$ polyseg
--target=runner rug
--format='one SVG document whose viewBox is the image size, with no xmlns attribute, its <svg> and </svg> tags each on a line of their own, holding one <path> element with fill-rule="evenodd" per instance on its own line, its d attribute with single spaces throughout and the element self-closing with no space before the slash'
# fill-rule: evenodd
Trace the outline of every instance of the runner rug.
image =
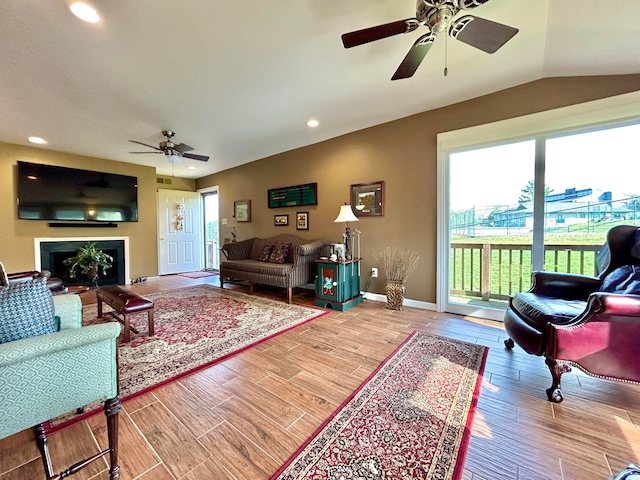
<svg viewBox="0 0 640 480">
<path fill-rule="evenodd" d="M 461 479 L 472 419 L 480 387 L 487 351 L 486 347 L 423 333 L 414 332 L 313 435 L 272 478 L 272 480 L 325 479 L 331 480 L 346 479 L 357 480 Z"/>
<path fill-rule="evenodd" d="M 124 401 L 196 370 L 212 364 L 283 332 L 327 313 L 322 310 L 221 289 L 206 285 L 200 285 L 145 296 L 155 303 L 155 336 L 136 336 L 129 344 L 120 344 L 118 349 L 120 397 Z M 71 414 L 51 420 L 50 431 L 54 431 L 69 425 L 101 410 L 102 405 L 97 403 L 88 407 L 86 413 L 79 415 Z M 91 324 L 110 320 L 97 318 L 97 304 L 83 306 L 83 324 Z M 141 333 L 148 332 L 147 313 L 142 312 L 131 316 L 131 324 Z M 105 313 L 111 309 L 104 303 Z"/>
</svg>

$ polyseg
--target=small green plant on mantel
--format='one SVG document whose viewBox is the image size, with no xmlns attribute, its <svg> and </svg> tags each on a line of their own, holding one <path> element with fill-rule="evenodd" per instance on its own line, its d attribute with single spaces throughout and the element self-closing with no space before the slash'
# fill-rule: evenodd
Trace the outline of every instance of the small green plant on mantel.
<svg viewBox="0 0 640 480">
<path fill-rule="evenodd" d="M 100 269 L 102 269 L 102 274 L 105 275 L 107 270 L 113 265 L 113 257 L 96 248 L 95 242 L 88 243 L 79 249 L 75 256 L 63 260 L 63 265 L 68 268 L 70 278 L 74 278 L 80 273 L 87 276 L 91 281 L 91 287 L 97 287 L 97 279 L 100 274 Z"/>
</svg>

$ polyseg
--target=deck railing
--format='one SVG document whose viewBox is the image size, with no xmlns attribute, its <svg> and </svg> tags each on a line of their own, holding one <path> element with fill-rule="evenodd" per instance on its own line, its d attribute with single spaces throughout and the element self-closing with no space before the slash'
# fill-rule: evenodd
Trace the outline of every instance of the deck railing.
<svg viewBox="0 0 640 480">
<path fill-rule="evenodd" d="M 528 290 L 531 285 L 531 244 L 466 243 L 456 242 L 451 244 L 450 273 L 450 295 L 482 299 L 484 301 L 496 300 L 505 302 L 511 294 Z M 545 270 L 549 271 L 592 275 L 596 275 L 595 264 L 596 256 L 602 246 L 598 244 L 545 244 Z"/>
<path fill-rule="evenodd" d="M 212 269 L 216 270 L 219 269 L 219 255 L 218 242 L 213 240 L 205 240 L 205 247 L 206 248 L 205 255 L 205 269 Z"/>
</svg>

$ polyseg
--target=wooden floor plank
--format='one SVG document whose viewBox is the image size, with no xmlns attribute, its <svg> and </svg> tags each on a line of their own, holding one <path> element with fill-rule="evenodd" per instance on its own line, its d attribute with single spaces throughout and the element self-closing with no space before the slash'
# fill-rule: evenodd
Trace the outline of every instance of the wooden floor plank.
<svg viewBox="0 0 640 480">
<path fill-rule="evenodd" d="M 184 476 L 179 480 L 241 480 L 236 477 L 213 458 L 209 458 L 204 462 L 196 467 L 196 468 Z M 148 480 L 156 480 L 151 478 Z"/>
<path fill-rule="evenodd" d="M 331 401 L 296 384 L 290 381 L 285 380 L 275 375 L 266 379 L 260 380 L 259 385 L 271 393 L 281 398 L 290 404 L 296 406 L 302 411 L 313 415 L 319 418 L 324 418 L 331 414 L 338 406 L 338 403 Z"/>
<path fill-rule="evenodd" d="M 175 382 L 164 385 L 154 391 L 155 394 L 159 400 L 168 410 L 172 412 L 181 423 L 188 428 L 195 437 L 199 437 L 223 421 L 221 417 L 208 408 L 208 404 L 190 391 L 179 382 Z"/>
<path fill-rule="evenodd" d="M 143 435 L 128 415 L 122 409 L 119 415 L 119 434 L 118 438 L 119 452 L 127 452 L 135 450 L 138 455 L 120 455 L 119 460 L 121 475 L 125 478 L 136 478 L 161 463 L 160 457 L 149 444 L 146 437 Z M 108 441 L 106 423 L 103 415 L 98 414 L 88 419 L 87 422 L 91 429 L 99 445 L 101 450 L 108 448 Z"/>
<path fill-rule="evenodd" d="M 203 436 L 201 440 L 210 451 L 216 462 L 227 470 L 238 479 L 249 479 L 268 478 L 277 468 L 279 464 L 239 431 L 225 421 Z"/>
<path fill-rule="evenodd" d="M 35 459 L 40 459 L 40 455 L 35 442 L 35 437 L 34 430 L 29 428 L 3 439 L 0 443 L 1 448 L 0 463 L 0 473 L 9 471 L 19 466 L 27 463 Z"/>
<path fill-rule="evenodd" d="M 183 425 L 162 405 L 157 402 L 145 408 L 133 413 L 131 417 L 155 451 L 162 459 L 165 466 L 176 478 L 180 478 L 211 456 L 210 454 L 192 433 Z"/>
<path fill-rule="evenodd" d="M 261 413 L 236 396 L 218 406 L 216 410 L 217 414 L 238 430 L 260 448 L 266 452 L 275 460 L 280 463 L 284 463 L 298 447 L 299 442 L 295 436 Z"/>
<path fill-rule="evenodd" d="M 67 468 L 75 463 L 90 457 L 101 451 L 100 448 L 87 422 L 81 422 L 64 429 L 53 435 L 50 435 L 48 440 L 54 471 L 59 472 Z M 104 457 L 96 460 L 74 475 L 74 480 L 85 480 L 93 477 L 100 472 L 107 471 L 108 467 Z"/>
</svg>

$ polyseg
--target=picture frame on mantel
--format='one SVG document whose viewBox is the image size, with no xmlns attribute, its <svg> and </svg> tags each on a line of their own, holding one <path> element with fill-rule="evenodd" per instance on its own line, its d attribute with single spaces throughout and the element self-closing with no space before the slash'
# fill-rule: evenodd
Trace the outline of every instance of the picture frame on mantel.
<svg viewBox="0 0 640 480">
<path fill-rule="evenodd" d="M 384 216 L 384 181 L 378 181 L 369 183 L 351 184 L 351 204 L 353 212 L 357 217 L 380 216 Z"/>
<path fill-rule="evenodd" d="M 237 222 L 251 222 L 251 200 L 239 200 L 234 202 L 234 217 Z"/>
</svg>

